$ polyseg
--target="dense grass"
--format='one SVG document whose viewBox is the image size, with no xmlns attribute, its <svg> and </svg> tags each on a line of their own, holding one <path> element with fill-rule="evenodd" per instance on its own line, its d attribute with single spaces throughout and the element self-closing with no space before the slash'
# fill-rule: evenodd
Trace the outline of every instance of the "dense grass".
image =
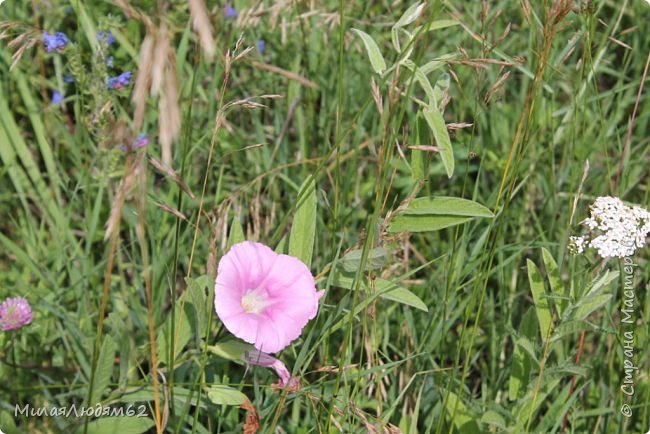
<svg viewBox="0 0 650 434">
<path fill-rule="evenodd" d="M 428 97 L 405 66 L 378 76 L 354 27 L 373 36 L 390 67 L 401 58 L 391 46 L 391 27 L 410 5 L 402 2 L 236 2 L 239 19 L 225 19 L 221 3 L 210 11 L 217 53 L 211 61 L 200 47 L 185 2 L 133 2 L 139 16 L 108 2 L 8 2 L 0 6 L 6 37 L 0 48 L 0 197 L 0 298 L 23 294 L 35 310 L 31 325 L 0 335 L 0 429 L 6 432 L 111 432 L 115 419 L 14 416 L 15 406 L 146 405 L 147 416 L 119 429 L 123 432 L 156 432 L 153 420 L 164 415 L 166 433 L 240 432 L 257 414 L 261 432 L 400 432 L 408 433 L 549 432 L 640 433 L 650 428 L 648 252 L 642 249 L 635 254 L 633 327 L 621 323 L 624 276 L 623 261 L 568 254 L 566 246 L 596 196 L 613 195 L 648 208 L 650 101 L 642 81 L 650 39 L 646 30 L 650 9 L 643 1 L 597 1 L 567 6 L 550 2 L 430 2 L 418 20 L 411 58 L 418 66 L 439 58 L 440 66 L 428 75 L 450 131 L 455 167 L 450 178 L 439 153 L 411 148 L 435 144 L 418 102 Z M 212 290 L 217 261 L 240 236 L 288 252 L 290 235 L 309 238 L 308 230 L 292 225 L 306 194 L 299 194 L 307 179 L 314 179 L 317 208 L 311 269 L 326 296 L 299 340 L 278 355 L 302 384 L 296 392 L 269 387 L 276 380 L 271 370 L 244 365 L 241 350 L 213 313 Z M 148 99 L 142 127 L 134 129 L 133 85 L 114 91 L 106 89 L 106 77 L 136 70 L 148 18 L 157 28 L 164 20 L 171 30 L 171 63 L 177 72 L 181 129 L 173 143 L 170 165 L 180 181 L 148 159 L 164 160 L 158 130 L 167 122 L 154 96 Z M 437 231 L 391 231 L 391 221 L 414 197 L 459 196 L 485 205 L 496 214 Z M 634 396 L 624 395 L 624 331 L 634 331 Z M 409 290 L 419 298 L 410 305 L 375 295 L 384 279 Z M 45 53 L 39 30 L 66 32 L 72 43 L 61 53 Z M 96 45 L 95 30 L 109 27 L 118 40 L 112 47 Z M 146 150 L 121 151 L 140 131 L 150 134 Z M 255 49 L 236 59 L 235 55 L 264 38 L 265 53 Z M 65 90 L 64 104 L 50 104 L 50 91 Z M 248 23 L 245 14 L 258 5 L 263 13 Z M 460 24 L 437 29 L 434 23 L 451 18 Z M 376 82 L 382 112 L 372 94 L 371 79 Z M 623 403 L 632 406 L 632 417 L 620 414 Z M 12 52 L 22 54 L 10 72 Z M 74 84 L 63 84 L 68 73 L 76 78 Z M 112 214 L 115 231 L 105 230 Z M 17 47 L 6 44 L 24 34 Z M 413 307 L 420 299 L 429 311 Z M 115 68 L 104 65 L 110 54 Z"/>
</svg>

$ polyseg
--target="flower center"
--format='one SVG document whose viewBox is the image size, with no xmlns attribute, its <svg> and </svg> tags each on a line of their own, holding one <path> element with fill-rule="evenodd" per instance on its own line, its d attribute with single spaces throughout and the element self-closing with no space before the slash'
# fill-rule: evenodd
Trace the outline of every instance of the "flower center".
<svg viewBox="0 0 650 434">
<path fill-rule="evenodd" d="M 246 313 L 260 314 L 270 303 L 270 301 L 267 297 L 265 291 L 260 288 L 253 289 L 249 289 L 243 297 L 242 296 L 241 304 Z"/>
</svg>

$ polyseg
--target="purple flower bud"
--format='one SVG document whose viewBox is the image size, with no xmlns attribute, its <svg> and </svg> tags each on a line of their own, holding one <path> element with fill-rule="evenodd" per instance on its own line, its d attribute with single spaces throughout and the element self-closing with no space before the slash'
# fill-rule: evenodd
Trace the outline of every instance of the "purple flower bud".
<svg viewBox="0 0 650 434">
<path fill-rule="evenodd" d="M 33 316 L 32 310 L 27 300 L 22 297 L 7 298 L 0 306 L 0 328 L 4 331 L 16 329 L 20 328 L 32 322 Z"/>
<path fill-rule="evenodd" d="M 50 34 L 44 31 L 42 33 L 43 40 L 45 47 L 46 52 L 58 51 L 62 51 L 66 45 L 69 41 L 66 35 L 62 32 L 58 32 L 54 34 Z"/>
<path fill-rule="evenodd" d="M 52 105 L 56 105 L 60 104 L 63 100 L 64 96 L 63 95 L 60 91 L 56 90 L 55 89 L 52 93 L 51 98 L 51 103 Z"/>
<path fill-rule="evenodd" d="M 259 40 L 258 40 L 256 44 L 258 51 L 262 54 L 264 54 L 266 48 L 266 44 L 265 40 L 261 39 Z"/>
<path fill-rule="evenodd" d="M 110 30 L 105 31 L 100 29 L 97 33 L 97 38 L 100 43 L 104 42 L 109 46 L 115 43 L 116 41 L 115 37 L 112 34 Z"/>
<path fill-rule="evenodd" d="M 226 3 L 224 13 L 225 18 L 230 19 L 234 19 L 238 17 L 238 13 L 236 9 L 229 3 Z"/>
<path fill-rule="evenodd" d="M 132 74 L 129 70 L 115 77 L 109 77 L 107 81 L 107 85 L 108 89 L 120 89 L 129 84 L 132 76 Z"/>
<path fill-rule="evenodd" d="M 279 378 L 279 386 L 282 388 L 288 387 L 296 391 L 299 387 L 299 379 L 294 376 L 293 378 L 283 362 L 271 356 L 256 349 L 245 351 L 244 356 L 245 361 L 250 364 L 253 365 L 271 368 L 275 371 Z"/>
</svg>

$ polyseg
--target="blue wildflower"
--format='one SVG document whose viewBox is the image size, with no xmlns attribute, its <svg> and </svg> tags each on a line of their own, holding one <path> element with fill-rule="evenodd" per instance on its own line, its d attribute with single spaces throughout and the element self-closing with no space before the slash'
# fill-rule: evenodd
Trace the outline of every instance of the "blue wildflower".
<svg viewBox="0 0 650 434">
<path fill-rule="evenodd" d="M 109 46 L 116 42 L 115 38 L 112 34 L 110 30 L 105 31 L 101 30 L 100 29 L 97 33 L 97 38 L 100 43 L 104 42 Z"/>
<path fill-rule="evenodd" d="M 143 148 L 147 146 L 149 142 L 149 141 L 148 137 L 146 133 L 142 133 L 138 135 L 136 139 L 134 139 L 131 145 L 131 148 Z M 123 145 L 119 147 L 122 151 L 126 151 L 127 150 L 127 146 Z"/>
<path fill-rule="evenodd" d="M 66 83 L 73 83 L 75 81 L 74 77 L 70 75 L 64 74 L 63 77 L 63 81 Z"/>
<path fill-rule="evenodd" d="M 114 66 L 114 60 L 113 56 L 109 56 L 106 60 L 106 64 L 109 68 L 113 68 Z"/>
<path fill-rule="evenodd" d="M 110 89 L 120 89 L 129 84 L 132 76 L 132 74 L 129 70 L 115 77 L 109 77 L 107 81 L 107 87 Z"/>
<path fill-rule="evenodd" d="M 238 14 L 237 10 L 229 3 L 226 3 L 224 13 L 225 18 L 230 19 L 232 19 L 237 18 Z"/>
<path fill-rule="evenodd" d="M 52 105 L 56 105 L 60 104 L 63 100 L 64 96 L 63 95 L 60 91 L 56 90 L 55 89 L 52 93 L 51 98 L 51 103 Z"/>
<path fill-rule="evenodd" d="M 142 148 L 147 146 L 149 142 L 148 137 L 146 133 L 142 133 L 137 136 L 137 137 L 133 143 L 132 146 L 136 148 Z"/>
<path fill-rule="evenodd" d="M 266 44 L 265 40 L 261 39 L 259 40 L 258 40 L 256 44 L 258 51 L 262 54 L 264 54 L 266 48 Z"/>
<path fill-rule="evenodd" d="M 62 51 L 65 46 L 69 41 L 69 40 L 65 34 L 61 32 L 57 32 L 54 34 L 50 34 L 44 31 L 42 33 L 43 40 L 45 47 L 46 52 L 58 51 Z"/>
</svg>

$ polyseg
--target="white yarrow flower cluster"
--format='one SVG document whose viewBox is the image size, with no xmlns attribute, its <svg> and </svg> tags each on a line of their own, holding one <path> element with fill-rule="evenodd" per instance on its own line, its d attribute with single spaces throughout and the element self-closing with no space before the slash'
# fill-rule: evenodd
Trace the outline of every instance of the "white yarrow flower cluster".
<svg viewBox="0 0 650 434">
<path fill-rule="evenodd" d="M 650 232 L 650 213 L 644 208 L 637 206 L 627 206 L 618 198 L 606 196 L 597 198 L 590 208 L 592 215 L 581 223 L 590 229 L 590 235 L 596 235 L 590 239 L 584 236 L 578 237 L 570 237 L 569 244 L 570 249 L 579 254 L 583 253 L 586 247 L 596 248 L 601 258 L 630 256 L 634 254 L 635 250 L 644 246 L 646 242 L 646 238 Z"/>
</svg>

